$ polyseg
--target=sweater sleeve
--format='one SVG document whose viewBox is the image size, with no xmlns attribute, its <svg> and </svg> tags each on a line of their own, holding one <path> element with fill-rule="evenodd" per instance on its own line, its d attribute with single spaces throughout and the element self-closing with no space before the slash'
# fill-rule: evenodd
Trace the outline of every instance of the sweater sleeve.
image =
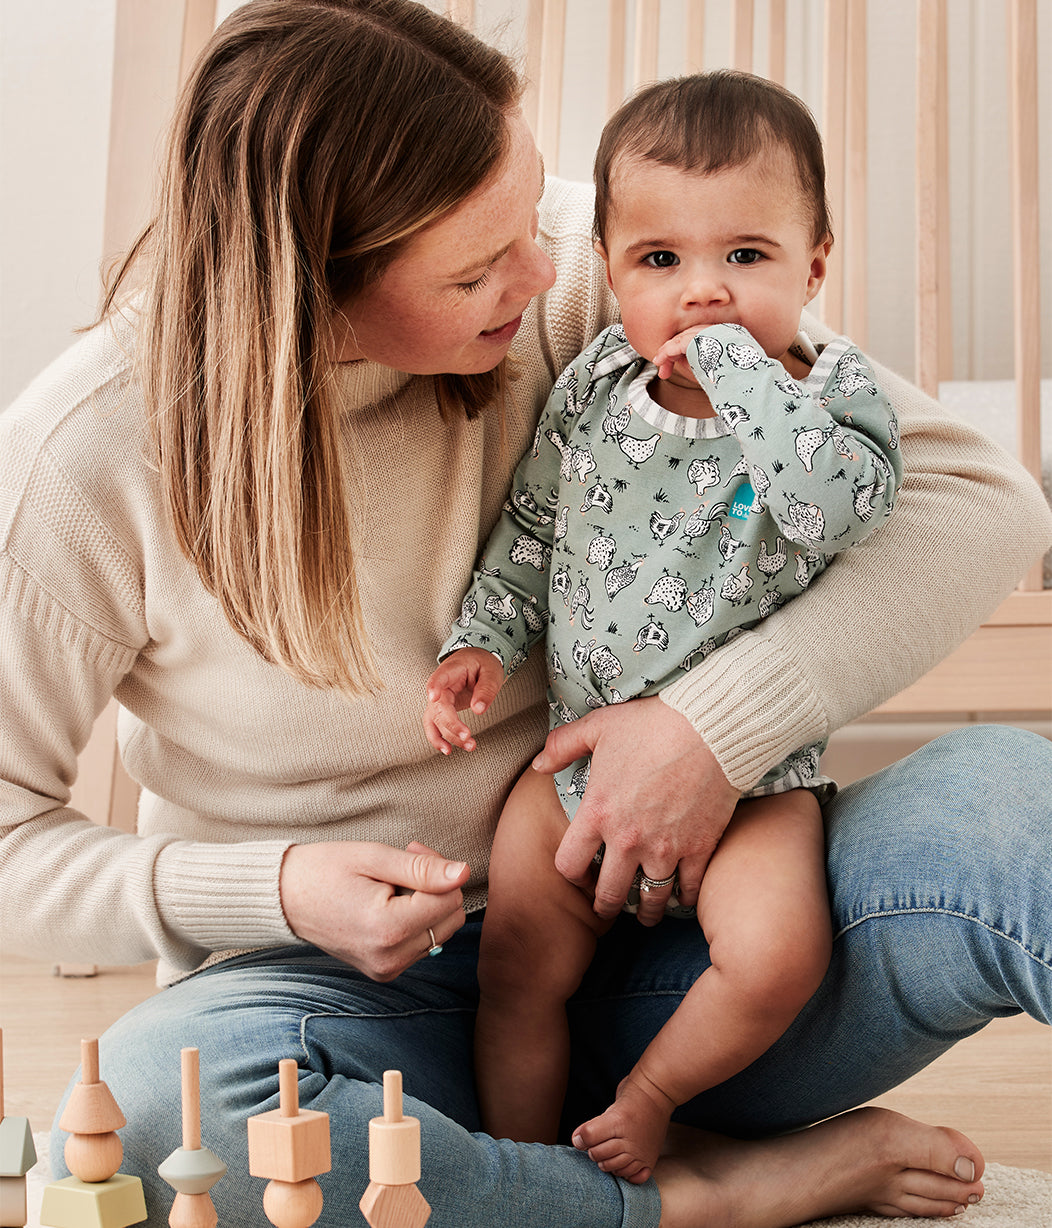
<svg viewBox="0 0 1052 1228">
<path fill-rule="evenodd" d="M 97 715 L 120 688 L 149 640 L 142 558 L 86 492 L 94 466 L 62 443 L 62 370 L 27 396 L 32 413 L 17 403 L 0 416 L 0 692 L 3 705 L 0 740 L 0 933 L 6 948 L 34 958 L 129 964 L 158 958 L 179 969 L 192 969 L 215 950 L 296 942 L 283 917 L 276 880 L 288 841 L 267 840 L 227 847 L 181 840 L 170 834 L 138 835 L 100 825 L 69 805 L 79 759 Z M 128 395 L 124 367 L 94 334 L 79 342 L 73 361 L 85 369 L 80 378 L 90 387 L 87 447 L 106 448 L 110 435 L 93 427 L 106 422 L 119 432 L 119 412 Z M 114 499 L 134 505 L 143 472 L 136 443 L 110 448 L 120 475 Z"/>
<path fill-rule="evenodd" d="M 796 747 L 823 738 L 908 686 L 960 644 L 1008 595 L 1025 571 L 1052 543 L 1052 514 L 1038 486 L 1015 459 L 982 433 L 959 420 L 900 377 L 874 363 L 875 376 L 895 410 L 908 469 L 892 518 L 863 544 L 846 551 L 800 595 L 754 629 L 740 634 L 660 693 L 665 702 L 688 718 L 707 742 L 731 784 L 744 789 Z M 829 339 L 829 331 L 807 319 L 806 333 L 819 343 Z M 879 628 L 880 634 L 844 634 L 860 627 Z"/>
</svg>

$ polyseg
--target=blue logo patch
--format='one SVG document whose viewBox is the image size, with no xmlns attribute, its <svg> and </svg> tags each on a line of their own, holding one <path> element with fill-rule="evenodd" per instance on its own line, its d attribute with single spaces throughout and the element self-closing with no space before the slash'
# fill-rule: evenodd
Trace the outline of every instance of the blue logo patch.
<svg viewBox="0 0 1052 1228">
<path fill-rule="evenodd" d="M 743 481 L 737 489 L 730 510 L 730 516 L 740 520 L 747 520 L 755 501 L 754 491 L 749 481 Z"/>
</svg>

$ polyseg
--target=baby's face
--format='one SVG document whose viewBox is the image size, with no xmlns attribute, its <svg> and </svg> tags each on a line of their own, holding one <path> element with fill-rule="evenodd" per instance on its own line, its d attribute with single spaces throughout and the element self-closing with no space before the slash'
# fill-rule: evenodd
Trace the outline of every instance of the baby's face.
<svg viewBox="0 0 1052 1228">
<path fill-rule="evenodd" d="M 685 330 L 717 323 L 744 325 L 768 355 L 782 360 L 798 331 L 802 309 L 817 293 L 824 279 L 829 243 L 813 244 L 811 216 L 788 154 L 776 150 L 772 155 L 711 174 L 696 174 L 640 158 L 624 159 L 614 167 L 605 247 L 597 245 L 606 262 L 609 282 L 618 299 L 628 340 L 639 353 L 650 359 L 666 340 Z M 672 381 L 698 389 L 684 359 L 673 372 Z"/>
</svg>

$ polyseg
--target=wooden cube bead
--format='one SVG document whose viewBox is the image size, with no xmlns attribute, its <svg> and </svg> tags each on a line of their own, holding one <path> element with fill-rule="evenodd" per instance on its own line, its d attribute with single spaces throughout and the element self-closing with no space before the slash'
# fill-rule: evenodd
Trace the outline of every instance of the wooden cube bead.
<svg viewBox="0 0 1052 1228">
<path fill-rule="evenodd" d="M 331 1170 L 329 1117 L 327 1113 L 300 1109 L 298 1103 L 297 1066 L 293 1060 L 287 1059 L 279 1063 L 280 1108 L 248 1118 L 249 1171 L 251 1175 L 289 1183 L 297 1183 Z"/>
</svg>

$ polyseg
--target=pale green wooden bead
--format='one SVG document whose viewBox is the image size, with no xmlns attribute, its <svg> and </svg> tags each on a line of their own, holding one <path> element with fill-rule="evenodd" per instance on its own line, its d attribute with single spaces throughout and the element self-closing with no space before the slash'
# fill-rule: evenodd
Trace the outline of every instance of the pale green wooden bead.
<svg viewBox="0 0 1052 1228">
<path fill-rule="evenodd" d="M 190 1150 L 180 1147 L 169 1156 L 158 1168 L 158 1175 L 180 1194 L 199 1194 L 207 1192 L 227 1172 L 227 1165 L 206 1148 Z"/>
</svg>

